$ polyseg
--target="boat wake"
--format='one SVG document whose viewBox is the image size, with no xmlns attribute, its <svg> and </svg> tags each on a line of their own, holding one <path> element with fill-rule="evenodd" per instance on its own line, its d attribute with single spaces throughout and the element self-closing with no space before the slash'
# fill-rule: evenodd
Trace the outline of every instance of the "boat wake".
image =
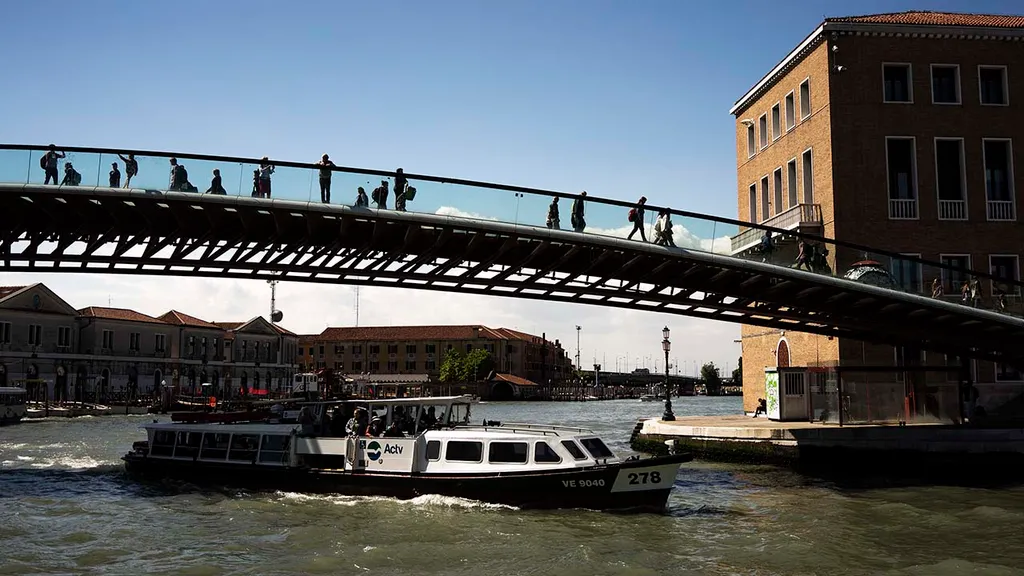
<svg viewBox="0 0 1024 576">
<path fill-rule="evenodd" d="M 405 500 L 381 496 L 320 495 L 289 492 L 274 492 L 275 496 L 285 501 L 302 502 L 331 503 L 335 505 L 351 507 L 366 504 L 374 504 L 384 502 L 388 502 L 406 506 L 433 508 L 465 509 L 520 510 L 516 506 L 489 503 L 463 498 L 438 495 L 424 495 Z"/>
</svg>

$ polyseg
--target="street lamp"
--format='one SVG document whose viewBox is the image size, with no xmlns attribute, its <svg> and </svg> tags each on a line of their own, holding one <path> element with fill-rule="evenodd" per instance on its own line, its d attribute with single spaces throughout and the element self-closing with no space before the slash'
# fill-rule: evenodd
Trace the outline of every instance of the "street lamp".
<svg viewBox="0 0 1024 576">
<path fill-rule="evenodd" d="M 674 421 L 675 417 L 672 410 L 671 399 L 671 388 L 669 384 L 669 353 L 671 349 L 670 334 L 670 329 L 666 326 L 663 330 L 663 340 L 662 345 L 665 356 L 665 386 L 666 390 L 665 399 L 665 411 L 662 418 L 663 421 Z"/>
</svg>

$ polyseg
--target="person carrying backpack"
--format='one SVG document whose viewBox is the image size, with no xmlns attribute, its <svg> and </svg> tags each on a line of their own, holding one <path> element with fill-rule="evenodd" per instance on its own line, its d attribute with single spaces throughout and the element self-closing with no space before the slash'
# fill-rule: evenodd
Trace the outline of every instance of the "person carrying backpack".
<svg viewBox="0 0 1024 576">
<path fill-rule="evenodd" d="M 168 190 L 171 191 L 182 191 L 186 189 L 185 185 L 188 180 L 187 172 L 184 166 L 178 164 L 176 158 L 172 157 L 169 161 L 171 166 L 170 179 Z"/>
<path fill-rule="evenodd" d="M 546 221 L 547 228 L 554 229 L 560 229 L 560 221 L 558 203 L 558 197 L 554 197 L 550 205 L 549 206 Z"/>
<path fill-rule="evenodd" d="M 372 194 L 372 198 L 378 209 L 387 209 L 387 202 L 389 193 L 388 186 L 389 185 L 387 180 L 382 180 L 381 185 L 373 190 Z"/>
<path fill-rule="evenodd" d="M 133 153 L 129 153 L 127 157 L 118 153 L 118 156 L 125 164 L 125 176 L 126 174 L 125 188 L 129 188 L 132 179 L 138 172 L 138 162 L 135 158 Z"/>
<path fill-rule="evenodd" d="M 584 213 L 585 208 L 584 204 L 587 192 L 583 191 L 578 198 L 574 199 L 571 208 L 571 224 L 574 231 L 580 233 L 584 231 L 586 224 Z"/>
<path fill-rule="evenodd" d="M 635 233 L 639 231 L 643 242 L 647 242 L 644 229 L 644 219 L 645 205 L 647 200 L 646 197 L 641 197 L 636 206 L 629 211 L 628 216 L 628 220 L 633 224 L 633 228 L 626 239 L 632 239 Z"/>
<path fill-rule="evenodd" d="M 71 163 L 67 162 L 65 165 L 65 174 L 61 184 L 63 186 L 76 186 L 80 185 L 82 178 L 81 174 L 76 171 Z"/>
<path fill-rule="evenodd" d="M 40 159 L 40 166 L 45 172 L 44 186 L 50 184 L 51 180 L 54 185 L 57 185 L 59 177 L 58 170 L 58 159 L 62 159 L 66 157 L 65 153 L 61 152 L 57 152 L 54 144 L 50 144 L 47 151 Z"/>
</svg>

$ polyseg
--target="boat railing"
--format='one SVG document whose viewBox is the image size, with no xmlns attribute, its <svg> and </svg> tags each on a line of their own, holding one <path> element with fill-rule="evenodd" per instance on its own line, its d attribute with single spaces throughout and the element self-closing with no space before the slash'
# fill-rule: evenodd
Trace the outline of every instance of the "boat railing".
<svg viewBox="0 0 1024 576">
<path fill-rule="evenodd" d="M 573 432 L 583 434 L 593 434 L 592 430 L 584 428 L 568 426 L 551 425 L 524 423 L 504 422 L 481 426 L 484 428 L 493 428 L 507 430 L 522 429 L 534 432 L 547 430 L 553 433 L 560 431 Z"/>
</svg>

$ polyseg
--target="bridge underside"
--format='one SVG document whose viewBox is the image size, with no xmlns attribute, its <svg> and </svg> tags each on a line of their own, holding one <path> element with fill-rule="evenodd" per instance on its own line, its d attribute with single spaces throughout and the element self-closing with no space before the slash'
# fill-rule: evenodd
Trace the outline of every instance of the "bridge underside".
<svg viewBox="0 0 1024 576">
<path fill-rule="evenodd" d="M 0 184 L 0 271 L 104 273 L 256 279 L 411 288 L 597 305 L 651 311 L 828 335 L 1024 364 L 1024 320 L 795 270 L 701 252 L 666 248 L 619 239 L 480 220 L 293 202 L 190 194 Z"/>
</svg>

